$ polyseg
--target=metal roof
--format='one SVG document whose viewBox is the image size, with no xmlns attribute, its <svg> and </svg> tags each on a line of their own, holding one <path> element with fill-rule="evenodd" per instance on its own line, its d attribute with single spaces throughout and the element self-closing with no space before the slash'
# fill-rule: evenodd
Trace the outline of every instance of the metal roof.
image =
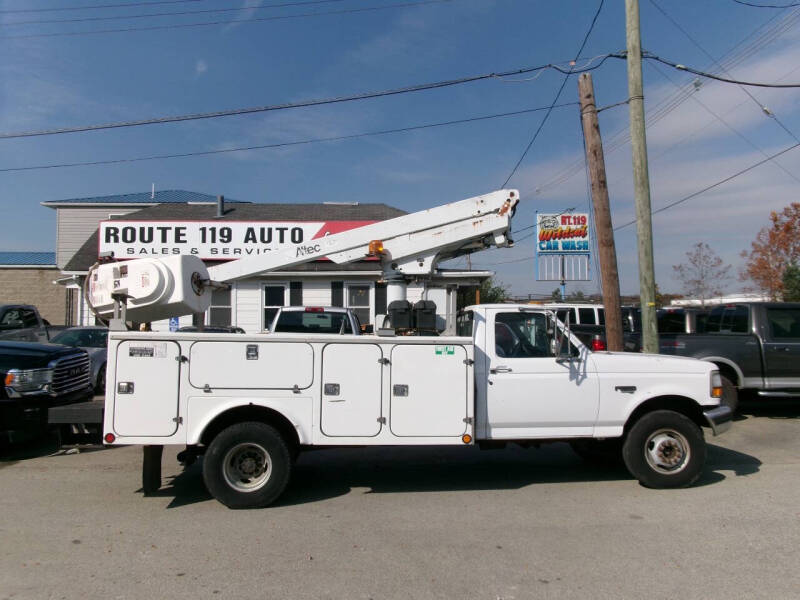
<svg viewBox="0 0 800 600">
<path fill-rule="evenodd" d="M 213 195 L 183 190 L 160 190 L 162 191 L 119 194 L 81 198 L 74 198 L 58 200 L 53 200 L 42 202 L 43 206 L 55 206 L 63 204 L 158 204 L 183 203 L 216 203 L 217 197 Z M 225 203 L 243 203 L 240 201 L 226 198 Z"/>
<path fill-rule="evenodd" d="M 0 266 L 51 266 L 55 265 L 55 252 L 18 252 L 10 251 L 8 252 L 0 252 Z"/>
</svg>

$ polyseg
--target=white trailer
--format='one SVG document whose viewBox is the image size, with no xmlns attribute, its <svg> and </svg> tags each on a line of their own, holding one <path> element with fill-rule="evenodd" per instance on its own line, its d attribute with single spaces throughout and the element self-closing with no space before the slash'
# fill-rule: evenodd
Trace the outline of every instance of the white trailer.
<svg viewBox="0 0 800 600">
<path fill-rule="evenodd" d="M 144 444 L 143 481 L 146 492 L 160 486 L 160 450 L 165 445 L 186 445 L 184 459 L 203 454 L 203 477 L 211 494 L 230 508 L 267 506 L 285 490 L 297 453 L 314 446 L 415 445 L 471 445 L 477 442 L 534 444 L 568 439 L 583 456 L 620 455 L 633 475 L 650 487 L 688 486 L 700 476 L 705 459 L 704 425 L 718 435 L 730 426 L 731 410 L 719 404 L 722 391 L 719 374 L 709 362 L 658 356 L 589 352 L 550 311 L 523 305 L 483 305 L 471 307 L 459 318 L 459 336 L 310 336 L 274 333 L 264 335 L 110 332 L 104 436 L 107 445 Z M 429 274 L 439 260 L 491 245 L 506 245 L 517 192 L 502 191 L 328 237 L 314 250 L 295 248 L 281 258 L 250 259 L 215 267 L 215 279 L 227 280 L 321 255 L 342 262 L 374 255 L 380 258 L 395 298 L 403 298 L 406 279 Z M 170 311 L 195 310 L 204 303 L 209 277 L 201 263 L 180 260 L 165 268 L 127 268 L 123 262 L 103 265 L 89 275 L 96 303 L 104 314 L 112 313 L 112 296 L 127 309 L 129 318 L 141 321 L 170 305 Z M 128 274 L 148 272 L 147 282 L 131 280 Z"/>
</svg>

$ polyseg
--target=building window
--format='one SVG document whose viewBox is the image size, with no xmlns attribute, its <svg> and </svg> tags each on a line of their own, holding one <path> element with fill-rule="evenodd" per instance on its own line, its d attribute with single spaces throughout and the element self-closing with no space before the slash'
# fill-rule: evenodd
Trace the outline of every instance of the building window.
<svg viewBox="0 0 800 600">
<path fill-rule="evenodd" d="M 212 291 L 211 304 L 208 313 L 208 324 L 212 326 L 228 326 L 232 325 L 232 307 L 231 300 L 232 294 L 231 289 L 216 289 Z"/>
<path fill-rule="evenodd" d="M 361 324 L 371 324 L 372 322 L 370 297 L 371 293 L 371 284 L 348 284 L 346 287 L 346 307 L 352 309 L 357 316 Z"/>
<path fill-rule="evenodd" d="M 286 295 L 286 284 L 268 284 L 264 286 L 264 303 L 263 316 L 264 320 L 262 330 L 268 330 L 279 308 L 286 305 L 285 297 Z"/>
</svg>

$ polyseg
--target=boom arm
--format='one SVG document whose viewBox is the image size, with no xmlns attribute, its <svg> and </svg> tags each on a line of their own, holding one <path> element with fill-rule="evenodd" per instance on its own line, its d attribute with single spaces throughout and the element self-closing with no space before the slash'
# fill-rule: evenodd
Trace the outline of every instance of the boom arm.
<svg viewBox="0 0 800 600">
<path fill-rule="evenodd" d="M 288 245 L 275 252 L 239 259 L 207 269 L 197 257 L 182 256 L 179 260 L 140 259 L 125 262 L 131 268 L 121 268 L 120 263 L 102 264 L 90 274 L 89 296 L 98 313 L 105 316 L 113 311 L 112 295 L 126 297 L 128 319 L 143 322 L 205 310 L 210 302 L 211 290 L 197 282 L 210 280 L 227 282 L 278 269 L 326 258 L 338 264 L 344 264 L 371 257 L 379 258 L 385 278 L 390 282 L 389 300 L 405 298 L 405 277 L 431 275 L 439 262 L 493 246 L 504 247 L 513 243 L 509 236 L 511 221 L 519 197 L 517 190 L 502 190 L 315 239 L 305 243 Z M 126 279 L 129 273 L 136 274 L 137 279 Z M 144 285 L 145 272 L 148 285 Z"/>
</svg>

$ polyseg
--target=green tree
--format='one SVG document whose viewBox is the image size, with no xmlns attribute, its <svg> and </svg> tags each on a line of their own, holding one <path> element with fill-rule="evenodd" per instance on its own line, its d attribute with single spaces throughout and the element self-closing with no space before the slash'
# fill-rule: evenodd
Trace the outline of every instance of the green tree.
<svg viewBox="0 0 800 600">
<path fill-rule="evenodd" d="M 560 289 L 556 289 L 551 293 L 550 300 L 552 302 L 557 303 L 562 301 Z"/>
<path fill-rule="evenodd" d="M 508 287 L 500 282 L 496 282 L 493 278 L 488 278 L 481 283 L 477 288 L 472 287 L 459 289 L 457 299 L 457 304 L 458 310 L 465 307 L 476 303 L 476 292 L 479 292 L 479 303 L 484 304 L 505 302 L 509 297 L 509 292 Z"/>
<path fill-rule="evenodd" d="M 789 302 L 796 302 L 800 301 L 800 266 L 794 263 L 793 263 L 785 268 L 782 279 L 783 287 L 783 300 Z"/>
</svg>

